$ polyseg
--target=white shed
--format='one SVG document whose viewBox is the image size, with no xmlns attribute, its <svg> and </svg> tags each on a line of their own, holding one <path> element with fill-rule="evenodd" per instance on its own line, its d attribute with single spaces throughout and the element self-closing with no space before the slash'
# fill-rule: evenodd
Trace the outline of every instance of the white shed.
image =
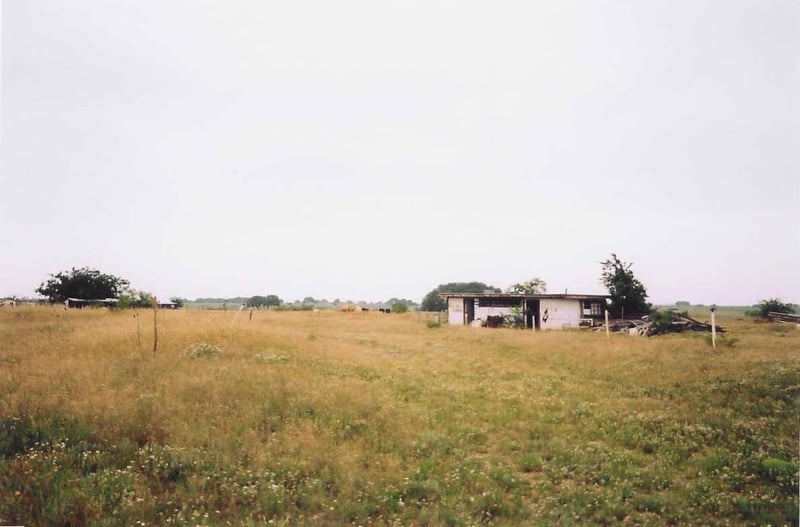
<svg viewBox="0 0 800 527">
<path fill-rule="evenodd" d="M 607 297 L 606 295 L 558 294 L 536 294 L 478 293 L 440 293 L 440 297 L 447 300 L 448 308 L 448 322 L 453 325 L 468 325 L 479 319 L 483 324 L 494 327 L 502 325 L 503 318 L 511 313 L 515 308 L 521 310 L 527 329 L 561 329 L 571 327 L 589 327 L 602 324 Z"/>
</svg>

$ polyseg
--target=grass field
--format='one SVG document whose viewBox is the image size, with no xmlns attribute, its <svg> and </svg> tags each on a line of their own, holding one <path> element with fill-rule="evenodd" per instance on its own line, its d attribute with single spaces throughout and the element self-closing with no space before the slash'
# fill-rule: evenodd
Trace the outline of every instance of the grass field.
<svg viewBox="0 0 800 527">
<path fill-rule="evenodd" d="M 586 525 L 797 525 L 800 392 L 800 331 L 791 326 L 722 318 L 729 330 L 715 352 L 703 334 L 647 338 L 573 331 L 551 332 L 436 326 L 409 314 L 310 312 L 239 312 L 183 310 L 159 312 L 159 350 L 153 354 L 153 311 L 62 310 L 39 306 L 0 310 L 0 525 Z"/>
</svg>

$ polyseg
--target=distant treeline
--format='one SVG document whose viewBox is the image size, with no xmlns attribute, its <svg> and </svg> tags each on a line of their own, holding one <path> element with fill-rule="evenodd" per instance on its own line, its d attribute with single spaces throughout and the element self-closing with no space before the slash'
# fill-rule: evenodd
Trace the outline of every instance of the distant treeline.
<svg viewBox="0 0 800 527">
<path fill-rule="evenodd" d="M 419 303 L 410 299 L 393 297 L 387 300 L 373 302 L 361 300 L 360 301 L 344 300 L 337 298 L 333 300 L 323 299 L 316 299 L 309 296 L 301 300 L 287 301 L 278 298 L 278 303 L 272 305 L 287 307 L 306 307 L 333 308 L 345 304 L 352 304 L 372 309 L 391 307 L 397 304 L 403 304 L 410 309 L 418 309 Z M 193 300 L 186 300 L 185 303 L 190 304 L 213 305 L 225 305 L 229 307 L 245 305 L 259 305 L 259 302 L 254 302 L 254 299 L 262 299 L 261 295 L 251 297 L 230 297 L 226 298 L 218 297 L 200 297 Z M 262 298 L 267 298 L 274 295 L 268 295 Z"/>
<path fill-rule="evenodd" d="M 236 304 L 242 304 L 247 302 L 250 297 L 242 297 L 222 298 L 213 298 L 198 298 L 194 300 L 187 301 L 191 303 L 216 304 L 221 304 L 225 303 Z"/>
</svg>

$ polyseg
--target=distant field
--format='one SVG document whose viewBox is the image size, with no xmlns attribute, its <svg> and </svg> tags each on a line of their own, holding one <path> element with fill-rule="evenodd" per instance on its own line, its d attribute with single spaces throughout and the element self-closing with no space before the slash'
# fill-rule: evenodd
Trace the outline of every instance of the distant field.
<svg viewBox="0 0 800 527">
<path fill-rule="evenodd" d="M 744 320 L 746 311 L 754 308 L 751 306 L 717 306 L 716 311 L 717 317 L 723 320 Z M 687 307 L 665 306 L 658 306 L 659 311 L 669 309 L 682 312 L 686 311 L 689 315 L 702 321 L 710 321 L 711 313 L 710 306 L 691 306 Z"/>
<path fill-rule="evenodd" d="M 585 525 L 798 525 L 798 432 L 800 409 L 800 331 L 793 326 L 739 320 L 742 315 L 719 310 L 720 323 L 729 328 L 716 352 L 705 334 L 642 338 L 577 331 L 549 332 L 438 326 L 414 314 L 254 311 L 159 311 L 159 350 L 153 355 L 153 311 L 62 310 L 45 306 L 0 310 L 0 525 Z"/>
</svg>

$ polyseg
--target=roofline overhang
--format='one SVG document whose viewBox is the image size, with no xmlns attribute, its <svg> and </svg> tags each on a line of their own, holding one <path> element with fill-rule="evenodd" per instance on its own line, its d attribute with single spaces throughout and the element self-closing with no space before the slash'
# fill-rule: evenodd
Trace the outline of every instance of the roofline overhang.
<svg viewBox="0 0 800 527">
<path fill-rule="evenodd" d="M 503 298 L 526 299 L 556 299 L 579 300 L 605 300 L 610 298 L 610 295 L 583 294 L 528 294 L 506 293 L 439 293 L 438 297 L 443 299 L 456 298 Z"/>
</svg>

